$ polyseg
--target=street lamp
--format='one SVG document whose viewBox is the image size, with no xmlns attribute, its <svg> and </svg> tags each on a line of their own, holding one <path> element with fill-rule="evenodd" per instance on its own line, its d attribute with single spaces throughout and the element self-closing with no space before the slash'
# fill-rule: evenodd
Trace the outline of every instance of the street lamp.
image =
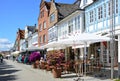
<svg viewBox="0 0 120 81">
<path fill-rule="evenodd" d="M 111 7 L 110 14 L 112 17 L 112 19 L 110 21 L 111 25 L 110 26 L 110 47 L 111 61 L 111 79 L 113 79 L 114 75 L 114 57 L 115 53 L 114 55 L 115 51 L 114 49 L 115 47 L 115 42 L 114 44 L 115 40 L 115 14 L 114 9 L 115 11 L 114 7 L 115 9 L 114 5 L 115 7 L 115 2 L 112 0 L 111 0 L 110 5 L 113 5 Z"/>
</svg>

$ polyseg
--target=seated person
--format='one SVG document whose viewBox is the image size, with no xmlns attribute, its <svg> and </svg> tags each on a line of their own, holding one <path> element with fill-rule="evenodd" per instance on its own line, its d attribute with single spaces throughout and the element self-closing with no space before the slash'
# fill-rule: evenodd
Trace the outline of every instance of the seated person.
<svg viewBox="0 0 120 81">
<path fill-rule="evenodd" d="M 40 62 L 40 66 L 42 62 L 43 64 L 45 62 L 43 57 L 41 57 Z"/>
</svg>

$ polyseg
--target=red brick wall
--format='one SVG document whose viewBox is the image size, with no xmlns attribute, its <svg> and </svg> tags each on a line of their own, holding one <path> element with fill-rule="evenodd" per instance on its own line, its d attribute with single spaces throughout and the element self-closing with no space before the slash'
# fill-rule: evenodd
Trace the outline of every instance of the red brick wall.
<svg viewBox="0 0 120 81">
<path fill-rule="evenodd" d="M 42 6 L 42 8 L 40 8 L 40 12 L 44 11 L 44 17 L 41 17 L 41 13 L 38 19 L 38 46 L 42 46 L 40 45 L 45 44 L 48 42 L 48 25 L 49 27 L 48 22 L 48 11 L 44 3 Z M 44 33 L 46 36 L 46 42 L 44 43 L 43 41 L 43 37 Z M 43 29 L 43 24 L 45 20 L 46 22 L 46 27 L 47 28 Z M 42 36 L 42 44 L 40 44 L 40 36 Z M 42 26 L 42 31 L 40 31 L 40 26 L 39 28 L 40 23 Z"/>
</svg>

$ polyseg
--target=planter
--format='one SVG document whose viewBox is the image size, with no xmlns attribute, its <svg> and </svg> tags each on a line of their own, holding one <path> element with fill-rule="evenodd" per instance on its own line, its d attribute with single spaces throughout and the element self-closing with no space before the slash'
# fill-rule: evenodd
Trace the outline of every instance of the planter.
<svg viewBox="0 0 120 81">
<path fill-rule="evenodd" d="M 36 67 L 36 68 L 40 68 L 40 64 L 38 59 L 35 63 Z"/>
<path fill-rule="evenodd" d="M 53 77 L 56 78 L 60 78 L 61 76 L 61 68 L 54 68 L 53 70 L 52 68 Z"/>
<path fill-rule="evenodd" d="M 37 68 L 36 64 L 34 63 L 32 64 L 33 68 Z"/>
</svg>

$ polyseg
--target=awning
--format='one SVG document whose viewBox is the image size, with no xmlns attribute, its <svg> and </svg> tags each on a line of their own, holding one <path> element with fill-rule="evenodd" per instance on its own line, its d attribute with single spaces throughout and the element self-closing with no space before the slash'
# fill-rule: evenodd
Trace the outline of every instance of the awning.
<svg viewBox="0 0 120 81">
<path fill-rule="evenodd" d="M 11 55 L 17 55 L 21 52 L 19 51 L 14 51 L 16 52 L 12 52 Z"/>
</svg>

